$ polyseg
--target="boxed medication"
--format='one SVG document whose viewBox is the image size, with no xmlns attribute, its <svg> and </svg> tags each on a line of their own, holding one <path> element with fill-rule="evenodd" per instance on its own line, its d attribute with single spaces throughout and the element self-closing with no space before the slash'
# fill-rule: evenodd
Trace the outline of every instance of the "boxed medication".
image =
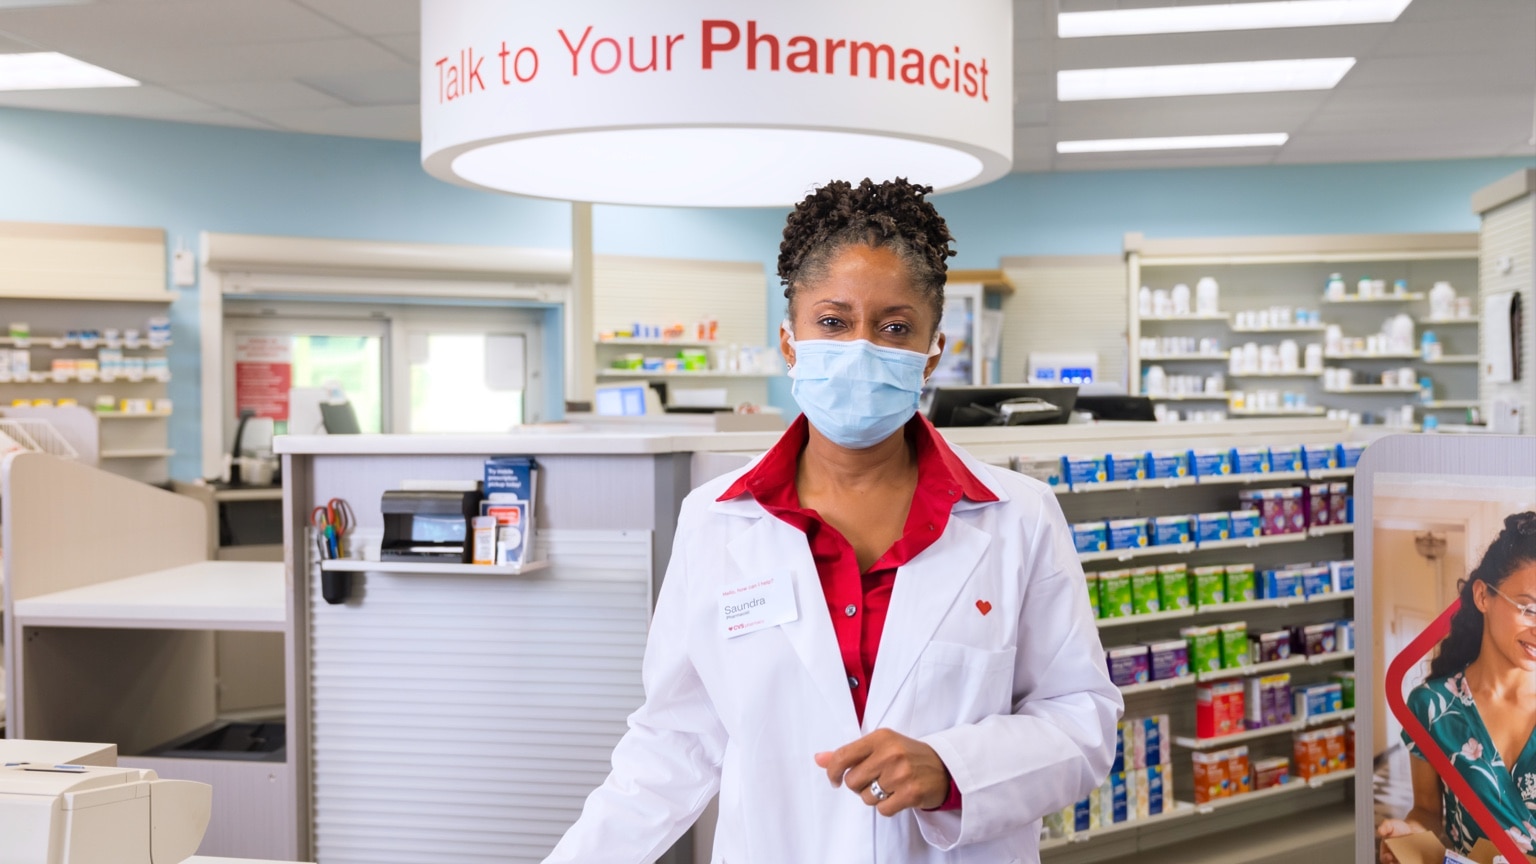
<svg viewBox="0 0 1536 864">
<path fill-rule="evenodd" d="M 1330 502 L 1330 524 L 1337 525 L 1351 524 L 1353 520 L 1352 515 L 1352 499 L 1349 493 L 1349 484 L 1345 482 L 1329 484 Z"/>
<path fill-rule="evenodd" d="M 1346 766 L 1345 743 L 1344 730 L 1342 726 L 1335 725 L 1323 729 L 1324 737 L 1325 751 L 1327 755 L 1329 772 L 1342 771 Z"/>
<path fill-rule="evenodd" d="M 1133 645 L 1116 647 L 1107 649 L 1108 667 L 1112 682 L 1118 686 L 1127 686 L 1146 683 L 1149 679 L 1149 659 L 1146 645 Z"/>
<path fill-rule="evenodd" d="M 1059 458 L 1015 457 L 1012 461 L 1012 469 L 1017 472 L 1033 478 L 1053 487 L 1061 486 L 1066 483 L 1065 470 L 1065 459 Z"/>
<path fill-rule="evenodd" d="M 1305 487 L 1305 493 L 1304 504 L 1308 525 L 1314 527 L 1326 526 L 1332 524 L 1332 512 L 1330 484 L 1314 484 Z"/>
<path fill-rule="evenodd" d="M 1292 534 L 1297 533 L 1305 533 L 1307 526 L 1307 519 L 1303 500 L 1305 491 L 1299 487 L 1289 487 L 1273 491 L 1279 499 L 1280 511 L 1283 527 L 1278 533 Z"/>
<path fill-rule="evenodd" d="M 1198 805 L 1207 803 L 1231 795 L 1226 775 L 1227 761 L 1219 751 L 1214 753 L 1197 751 L 1191 757 L 1193 771 L 1194 803 Z"/>
<path fill-rule="evenodd" d="M 1231 536 L 1231 517 L 1227 511 L 1198 514 L 1195 518 L 1195 532 L 1197 544 L 1203 544 L 1229 540 Z"/>
<path fill-rule="evenodd" d="M 1356 768 L 1356 721 L 1350 721 L 1344 725 L 1345 768 Z"/>
<path fill-rule="evenodd" d="M 1190 456 L 1192 469 L 1197 477 L 1207 477 L 1226 476 L 1233 473 L 1232 458 L 1230 449 L 1214 449 L 1192 450 Z"/>
<path fill-rule="evenodd" d="M 1141 768 L 1172 763 L 1173 745 L 1169 715 L 1162 714 L 1148 717 L 1133 718 L 1129 723 L 1134 750 L 1137 755 L 1136 766 Z"/>
<path fill-rule="evenodd" d="M 1338 467 L 1343 468 L 1356 468 L 1365 446 L 1365 444 L 1339 444 Z"/>
<path fill-rule="evenodd" d="M 1332 470 L 1338 467 L 1339 452 L 1338 445 L 1304 445 L 1302 449 L 1304 460 L 1304 470 L 1311 471 Z"/>
<path fill-rule="evenodd" d="M 1098 573 L 1094 572 L 1086 572 L 1084 576 L 1090 603 L 1090 607 L 1094 618 L 1102 617 L 1100 609 L 1100 600 L 1098 580 Z"/>
<path fill-rule="evenodd" d="M 1188 645 L 1188 657 L 1192 672 L 1205 672 L 1221 670 L 1221 641 L 1219 628 L 1212 626 L 1194 626 L 1180 629 L 1180 633 Z"/>
<path fill-rule="evenodd" d="M 1304 451 L 1301 445 L 1273 447 L 1270 450 L 1270 462 L 1272 470 L 1276 472 L 1298 472 L 1306 470 Z"/>
<path fill-rule="evenodd" d="M 1291 678 L 1287 672 L 1247 679 L 1245 698 L 1248 724 L 1250 728 L 1261 728 L 1291 722 L 1293 715 Z"/>
<path fill-rule="evenodd" d="M 1293 654 L 1312 656 L 1336 652 L 1336 625 L 1332 623 L 1297 626 L 1292 629 L 1293 637 Z"/>
<path fill-rule="evenodd" d="M 1327 565 L 1308 566 L 1300 571 L 1304 597 L 1312 597 L 1331 593 L 1333 589 L 1333 578 Z"/>
<path fill-rule="evenodd" d="M 1242 448 L 1233 448 L 1231 457 L 1232 469 L 1233 473 L 1242 474 L 1249 474 L 1270 473 L 1271 469 L 1270 449 L 1266 447 L 1244 447 Z"/>
<path fill-rule="evenodd" d="M 1113 550 L 1119 550 L 1143 548 L 1149 545 L 1148 529 L 1150 520 L 1146 518 L 1131 518 L 1110 521 L 1108 525 L 1109 539 L 1109 548 Z"/>
<path fill-rule="evenodd" d="M 1193 526 L 1194 516 L 1166 516 L 1153 518 L 1151 525 L 1151 544 L 1156 545 L 1164 545 L 1181 544 L 1191 542 L 1193 535 Z"/>
<path fill-rule="evenodd" d="M 1102 618 L 1117 618 L 1131 615 L 1134 607 L 1130 574 L 1129 570 L 1100 571 L 1098 580 L 1100 599 L 1100 612 Z"/>
<path fill-rule="evenodd" d="M 1330 676 L 1332 682 L 1338 684 L 1341 690 L 1341 710 L 1348 710 L 1356 708 L 1355 697 L 1355 671 L 1340 671 L 1334 673 Z"/>
<path fill-rule="evenodd" d="M 1335 713 L 1342 710 L 1342 687 L 1337 683 L 1323 683 L 1296 688 L 1293 692 L 1293 715 L 1298 719 L 1310 719 Z"/>
<path fill-rule="evenodd" d="M 1228 622 L 1219 625 L 1223 669 L 1240 668 L 1248 664 L 1248 651 L 1247 628 L 1245 622 Z"/>
<path fill-rule="evenodd" d="M 1354 591 L 1354 580 L 1355 568 L 1353 560 L 1329 562 L 1329 566 L 1334 592 Z"/>
<path fill-rule="evenodd" d="M 1255 791 L 1283 785 L 1289 781 L 1290 760 L 1286 757 L 1275 757 L 1268 759 L 1258 760 L 1253 763 L 1253 787 Z"/>
<path fill-rule="evenodd" d="M 1304 598 L 1300 570 L 1290 567 L 1264 571 L 1262 591 L 1264 599 Z"/>
<path fill-rule="evenodd" d="M 1108 522 L 1099 521 L 1073 524 L 1072 529 L 1076 551 L 1081 553 L 1108 551 Z"/>
<path fill-rule="evenodd" d="M 1192 476 L 1190 451 L 1182 451 L 1159 451 L 1148 454 L 1149 477 L 1156 479 L 1174 479 Z"/>
<path fill-rule="evenodd" d="M 1150 658 L 1150 677 L 1153 681 L 1180 678 L 1190 674 L 1188 645 L 1184 638 L 1148 643 Z"/>
<path fill-rule="evenodd" d="M 1355 622 L 1351 619 L 1343 619 L 1334 623 L 1335 629 L 1335 651 L 1355 651 Z"/>
<path fill-rule="evenodd" d="M 1127 764 L 1126 729 L 1124 722 L 1116 724 L 1114 728 L 1115 744 L 1114 756 L 1110 770 L 1111 773 L 1124 770 Z"/>
<path fill-rule="evenodd" d="M 1262 536 L 1263 532 L 1263 522 L 1261 513 L 1255 509 L 1244 509 L 1230 512 L 1230 533 L 1232 539 L 1250 539 Z"/>
<path fill-rule="evenodd" d="M 1063 471 L 1069 484 L 1073 487 L 1107 481 L 1109 477 L 1109 469 L 1106 456 L 1067 456 L 1063 458 Z"/>
<path fill-rule="evenodd" d="M 1130 574 L 1132 593 L 1133 614 L 1138 615 L 1157 614 L 1161 609 L 1158 569 L 1155 565 L 1130 569 Z"/>
<path fill-rule="evenodd" d="M 1250 764 L 1249 748 L 1245 745 L 1241 745 L 1222 752 L 1227 761 L 1227 768 L 1226 773 L 1231 795 L 1239 795 L 1251 791 Z"/>
<path fill-rule="evenodd" d="M 1329 763 L 1326 739 L 1322 729 L 1295 733 L 1293 752 L 1296 776 L 1305 781 L 1327 774 Z"/>
<path fill-rule="evenodd" d="M 1225 602 L 1231 603 L 1246 602 L 1255 600 L 1256 594 L 1256 581 L 1255 566 L 1251 564 L 1233 564 L 1226 567 L 1226 577 L 1224 595 Z"/>
<path fill-rule="evenodd" d="M 1147 817 L 1160 815 L 1168 810 L 1168 802 L 1172 800 L 1171 764 L 1149 765 L 1145 770 L 1148 778 L 1146 783 L 1148 803 Z"/>
<path fill-rule="evenodd" d="M 1243 731 L 1245 726 L 1244 689 L 1242 682 L 1224 681 L 1197 684 L 1196 725 L 1196 736 L 1203 739 L 1214 738 Z"/>
<path fill-rule="evenodd" d="M 1264 663 L 1281 661 L 1289 658 L 1291 653 L 1291 633 L 1287 629 L 1249 635 L 1251 663 Z"/>
<path fill-rule="evenodd" d="M 1106 458 L 1109 468 L 1109 480 L 1114 481 L 1140 480 L 1147 478 L 1147 457 L 1145 451 L 1135 453 L 1117 453 L 1109 454 Z"/>
<path fill-rule="evenodd" d="M 1187 566 L 1182 563 L 1161 565 L 1158 569 L 1161 608 L 1165 611 L 1171 611 L 1191 608 L 1191 596 Z"/>
<path fill-rule="evenodd" d="M 1194 568 L 1191 572 L 1196 607 L 1219 605 L 1226 602 L 1225 591 L 1226 569 L 1224 565 L 1215 565 Z"/>
</svg>

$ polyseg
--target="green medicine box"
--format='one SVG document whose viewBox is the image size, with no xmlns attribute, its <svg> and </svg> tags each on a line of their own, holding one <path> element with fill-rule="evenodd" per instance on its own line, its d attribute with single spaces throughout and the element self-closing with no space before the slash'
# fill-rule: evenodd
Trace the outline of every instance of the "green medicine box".
<svg viewBox="0 0 1536 864">
<path fill-rule="evenodd" d="M 1331 677 L 1332 683 L 1337 683 L 1341 686 L 1342 708 L 1346 710 L 1355 708 L 1355 681 L 1356 673 L 1351 671 L 1335 672 Z"/>
<path fill-rule="evenodd" d="M 1226 580 L 1226 567 L 1221 565 L 1194 568 L 1191 572 L 1196 606 L 1201 607 L 1219 605 L 1226 602 L 1225 588 Z"/>
<path fill-rule="evenodd" d="M 1158 568 L 1159 591 L 1162 611 L 1172 611 L 1191 608 L 1191 596 L 1187 566 L 1180 563 L 1164 565 Z"/>
<path fill-rule="evenodd" d="M 1180 632 L 1188 644 L 1190 669 L 1191 673 L 1217 671 L 1222 668 L 1221 639 L 1221 632 L 1219 628 L 1212 626 L 1183 627 Z"/>
<path fill-rule="evenodd" d="M 1254 564 L 1235 564 L 1226 566 L 1226 581 L 1224 595 L 1225 601 L 1230 603 L 1247 602 L 1255 600 L 1256 594 L 1256 570 Z"/>
<path fill-rule="evenodd" d="M 1155 614 L 1162 611 L 1160 595 L 1158 567 L 1153 566 L 1132 569 L 1130 573 L 1133 607 L 1133 614 L 1138 615 Z"/>
<path fill-rule="evenodd" d="M 1132 615 L 1134 607 L 1130 570 L 1102 571 L 1099 576 L 1100 618 L 1116 618 Z"/>
<path fill-rule="evenodd" d="M 1089 597 L 1091 610 L 1095 619 L 1102 617 L 1100 613 L 1100 602 L 1098 578 L 1098 574 L 1094 572 L 1085 573 L 1087 591 Z"/>
<path fill-rule="evenodd" d="M 1220 637 L 1220 648 L 1222 668 L 1237 668 L 1248 664 L 1249 650 L 1246 622 L 1230 622 L 1219 625 Z"/>
</svg>

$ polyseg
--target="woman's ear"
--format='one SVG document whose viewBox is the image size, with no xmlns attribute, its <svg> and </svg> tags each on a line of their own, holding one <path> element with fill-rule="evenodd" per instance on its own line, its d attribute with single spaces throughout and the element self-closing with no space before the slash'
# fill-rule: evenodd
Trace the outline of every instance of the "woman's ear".
<svg viewBox="0 0 1536 864">
<path fill-rule="evenodd" d="M 788 321 L 781 323 L 780 334 L 780 350 L 783 357 L 788 368 L 792 369 L 795 364 L 795 351 L 793 345 L 793 336 Z"/>
<path fill-rule="evenodd" d="M 936 340 L 934 344 L 935 351 L 929 356 L 925 365 L 924 376 L 925 381 L 934 373 L 942 358 L 946 344 L 946 336 L 941 330 L 936 336 Z"/>
<path fill-rule="evenodd" d="M 1472 594 L 1474 604 L 1479 611 L 1485 615 L 1487 614 L 1491 599 L 1488 584 L 1482 580 L 1478 580 L 1473 583 Z"/>
</svg>

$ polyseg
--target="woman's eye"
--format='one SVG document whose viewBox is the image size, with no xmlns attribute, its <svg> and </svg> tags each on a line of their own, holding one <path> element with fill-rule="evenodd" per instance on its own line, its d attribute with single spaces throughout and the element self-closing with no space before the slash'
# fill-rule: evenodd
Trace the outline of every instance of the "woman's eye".
<svg viewBox="0 0 1536 864">
<path fill-rule="evenodd" d="M 894 335 L 903 336 L 907 335 L 911 332 L 911 328 L 907 325 L 903 323 L 892 323 L 885 326 L 885 331 Z"/>
<path fill-rule="evenodd" d="M 825 328 L 834 328 L 841 327 L 843 323 L 841 320 L 833 317 L 825 317 L 818 320 L 818 325 Z"/>
</svg>

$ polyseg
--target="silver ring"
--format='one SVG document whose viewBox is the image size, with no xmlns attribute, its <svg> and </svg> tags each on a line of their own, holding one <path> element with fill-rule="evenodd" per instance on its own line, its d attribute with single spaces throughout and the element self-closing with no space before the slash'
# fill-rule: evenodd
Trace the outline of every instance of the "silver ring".
<svg viewBox="0 0 1536 864">
<path fill-rule="evenodd" d="M 883 801 L 890 797 L 890 793 L 884 790 L 880 785 L 878 779 L 871 782 L 869 789 L 878 801 Z"/>
</svg>

